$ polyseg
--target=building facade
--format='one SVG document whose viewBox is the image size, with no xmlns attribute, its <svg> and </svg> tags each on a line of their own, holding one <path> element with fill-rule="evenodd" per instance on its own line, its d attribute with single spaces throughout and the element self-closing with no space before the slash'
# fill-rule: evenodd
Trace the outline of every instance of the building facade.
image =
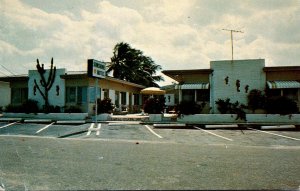
<svg viewBox="0 0 300 191">
<path fill-rule="evenodd" d="M 240 60 L 210 61 L 210 69 L 184 70 L 166 70 L 161 72 L 179 82 L 171 86 L 164 87 L 167 91 L 167 95 L 171 95 L 175 97 L 174 101 L 174 105 L 183 101 L 194 101 L 199 104 L 201 103 L 205 103 L 205 107 L 202 113 L 218 113 L 216 101 L 220 99 L 224 100 L 229 98 L 232 103 L 237 101 L 242 104 L 247 105 L 247 98 L 248 94 L 251 90 L 256 89 L 266 92 L 267 96 L 285 96 L 296 102 L 299 109 L 300 103 L 300 67 L 296 66 L 278 67 L 265 67 L 265 59 L 252 59 L 250 60 Z"/>
<path fill-rule="evenodd" d="M 66 72 L 66 69 L 57 69 L 55 78 L 52 86 L 49 92 L 49 104 L 53 106 L 58 106 L 63 111 L 65 107 L 75 106 L 81 108 L 82 112 L 86 112 L 90 114 L 94 114 L 95 98 L 99 99 L 110 98 L 115 106 L 115 112 L 141 112 L 142 102 L 142 96 L 140 92 L 145 86 L 140 85 L 117 79 L 108 76 L 103 79 L 99 79 L 97 85 L 95 84 L 96 80 L 93 78 L 88 77 L 87 72 Z M 3 107 L 9 104 L 16 105 L 20 105 L 29 99 L 38 101 L 38 105 L 41 109 L 44 104 L 44 100 L 34 81 L 36 81 L 41 90 L 44 91 L 40 83 L 41 79 L 37 70 L 30 70 L 27 75 L 20 76 L 0 77 L 1 84 L 6 84 L 6 88 L 5 92 L 9 92 L 9 99 L 2 103 Z M 50 71 L 46 69 L 45 78 L 47 79 Z"/>
</svg>

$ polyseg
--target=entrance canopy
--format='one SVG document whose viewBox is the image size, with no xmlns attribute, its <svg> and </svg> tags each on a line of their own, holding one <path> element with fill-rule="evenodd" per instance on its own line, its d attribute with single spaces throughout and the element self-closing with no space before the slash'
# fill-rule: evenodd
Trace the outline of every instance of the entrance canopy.
<svg viewBox="0 0 300 191">
<path fill-rule="evenodd" d="M 294 88 L 300 88 L 300 82 L 298 81 L 267 81 L 267 87 L 270 89 L 279 89 Z"/>
<path fill-rule="evenodd" d="M 163 95 L 167 92 L 164 90 L 159 89 L 161 88 L 153 87 L 149 87 L 144 89 L 143 88 L 140 92 L 141 94 L 156 95 Z"/>
<path fill-rule="evenodd" d="M 187 90 L 190 89 L 188 90 L 203 89 L 209 89 L 209 83 L 193 83 L 191 84 L 184 84 L 178 85 L 174 88 L 177 89 Z"/>
</svg>

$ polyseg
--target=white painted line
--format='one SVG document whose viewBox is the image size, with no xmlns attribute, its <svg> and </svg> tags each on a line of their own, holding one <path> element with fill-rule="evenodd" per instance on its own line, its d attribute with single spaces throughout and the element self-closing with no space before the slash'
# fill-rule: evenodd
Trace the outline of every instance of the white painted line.
<svg viewBox="0 0 300 191">
<path fill-rule="evenodd" d="M 276 126 L 261 126 L 261 129 L 265 130 L 270 129 L 270 130 L 275 129 L 285 129 L 296 128 L 296 126 L 294 125 L 278 125 Z"/>
<path fill-rule="evenodd" d="M 158 134 L 151 129 L 148 125 L 144 125 L 150 132 L 160 138 L 164 138 Z"/>
<path fill-rule="evenodd" d="M 87 133 L 87 137 L 88 136 L 91 134 L 91 130 L 94 126 L 96 124 L 92 123 L 91 124 L 91 125 Z"/>
<path fill-rule="evenodd" d="M 224 139 L 229 141 L 233 141 L 233 140 L 222 136 L 218 135 L 207 130 L 205 130 L 201 128 L 195 126 L 193 127 L 199 130 L 201 130 L 205 132 L 213 135 Z"/>
<path fill-rule="evenodd" d="M 205 125 L 205 128 L 238 128 L 238 125 L 236 124 L 229 124 L 225 125 Z"/>
<path fill-rule="evenodd" d="M 102 123 L 98 124 L 98 126 L 96 134 L 98 137 L 100 134 L 101 124 Z"/>
<path fill-rule="evenodd" d="M 17 123 L 18 122 L 14 122 L 9 124 L 8 124 L 0 127 L 0 129 L 13 125 Z"/>
<path fill-rule="evenodd" d="M 297 140 L 295 141 L 300 141 L 300 139 L 295 138 L 287 136 L 282 135 L 269 132 L 265 131 L 263 131 L 251 128 L 246 128 L 248 129 L 258 131 L 264 133 L 273 135 L 286 138 L 288 139 Z"/>
<path fill-rule="evenodd" d="M 42 128 L 37 131 L 36 134 L 37 134 L 46 129 L 55 123 L 56 122 L 51 122 L 53 123 L 49 124 Z"/>
<path fill-rule="evenodd" d="M 186 124 L 153 124 L 153 127 L 186 127 Z"/>
</svg>

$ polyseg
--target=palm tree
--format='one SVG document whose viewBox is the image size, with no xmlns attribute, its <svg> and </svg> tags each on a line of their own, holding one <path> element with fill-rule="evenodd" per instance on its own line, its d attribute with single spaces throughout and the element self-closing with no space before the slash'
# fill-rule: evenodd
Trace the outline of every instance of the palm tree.
<svg viewBox="0 0 300 191">
<path fill-rule="evenodd" d="M 149 56 L 144 56 L 142 51 L 134 49 L 127 43 L 122 42 L 115 45 L 113 53 L 113 57 L 111 58 L 111 62 L 108 66 L 107 72 L 113 71 L 113 76 L 119 79 L 147 86 L 154 86 L 158 87 L 158 84 L 156 84 L 156 81 L 160 81 L 164 79 L 160 76 L 156 76 L 156 71 L 161 69 L 161 66 L 154 63 L 154 62 Z"/>
</svg>

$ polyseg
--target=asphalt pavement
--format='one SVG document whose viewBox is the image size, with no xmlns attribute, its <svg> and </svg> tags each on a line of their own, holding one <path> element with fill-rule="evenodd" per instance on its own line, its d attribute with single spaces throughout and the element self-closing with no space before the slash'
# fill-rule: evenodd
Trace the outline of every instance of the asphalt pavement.
<svg viewBox="0 0 300 191">
<path fill-rule="evenodd" d="M 78 125 L 6 123 L 0 123 L 0 185 L 6 190 L 117 190 L 124 189 L 128 190 L 147 189 L 155 190 L 162 189 L 180 190 L 193 189 L 201 190 L 214 189 L 238 190 L 245 189 L 251 190 L 264 189 L 297 190 L 300 185 L 300 130 L 270 131 L 264 131 L 248 128 L 232 130 L 222 129 L 207 130 L 200 126 L 191 127 L 187 129 L 173 128 L 155 128 L 150 125 L 101 123 L 97 126 L 89 123 Z M 61 135 L 68 135 L 60 139 Z"/>
</svg>

